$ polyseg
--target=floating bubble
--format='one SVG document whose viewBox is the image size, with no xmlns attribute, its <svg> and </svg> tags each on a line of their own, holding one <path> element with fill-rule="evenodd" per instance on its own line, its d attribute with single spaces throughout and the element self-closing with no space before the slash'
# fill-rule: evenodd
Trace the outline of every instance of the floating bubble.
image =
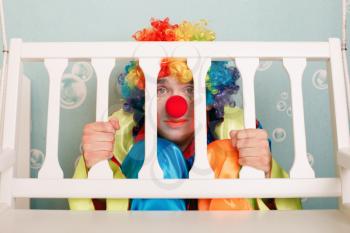
<svg viewBox="0 0 350 233">
<path fill-rule="evenodd" d="M 79 78 L 75 75 L 71 74 L 64 74 L 61 81 L 61 107 L 67 109 L 73 109 L 79 107 L 84 101 L 86 97 L 87 93 L 87 89 L 85 83 Z"/>
<path fill-rule="evenodd" d="M 76 75 L 78 77 L 82 80 L 86 82 L 87 81 L 92 77 L 93 73 L 93 68 L 89 62 L 75 62 L 72 68 L 72 74 Z"/>
<path fill-rule="evenodd" d="M 286 111 L 286 114 L 291 117 L 292 115 L 292 108 L 293 107 L 289 106 Z"/>
<path fill-rule="evenodd" d="M 313 74 L 312 80 L 313 85 L 316 89 L 323 90 L 328 88 L 327 77 L 327 71 L 323 69 L 321 69 L 317 71 Z"/>
<path fill-rule="evenodd" d="M 36 169 L 36 170 L 40 169 L 44 161 L 45 157 L 42 151 L 41 151 L 37 149 L 31 149 L 30 158 L 30 166 L 32 169 Z"/>
<path fill-rule="evenodd" d="M 287 109 L 287 105 L 285 101 L 281 100 L 277 102 L 276 107 L 277 110 L 283 112 L 281 111 L 285 111 Z"/>
<path fill-rule="evenodd" d="M 278 128 L 274 129 L 272 134 L 274 141 L 279 142 L 283 142 L 285 140 L 286 136 L 286 131 L 282 128 Z"/>
<path fill-rule="evenodd" d="M 284 91 L 282 93 L 281 91 L 280 98 L 283 100 L 287 100 L 289 95 L 288 92 Z"/>
<path fill-rule="evenodd" d="M 272 64 L 272 61 L 261 61 L 259 64 L 258 71 L 264 71 L 270 68 Z"/>
<path fill-rule="evenodd" d="M 314 164 L 314 157 L 311 153 L 307 153 L 307 155 L 308 161 L 311 166 L 312 168 Z"/>
</svg>

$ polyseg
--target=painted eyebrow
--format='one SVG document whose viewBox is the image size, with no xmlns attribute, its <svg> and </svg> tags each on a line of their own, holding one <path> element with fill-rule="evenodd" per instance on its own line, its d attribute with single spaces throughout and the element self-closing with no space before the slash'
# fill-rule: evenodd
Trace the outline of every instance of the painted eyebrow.
<svg viewBox="0 0 350 233">
<path fill-rule="evenodd" d="M 188 86 L 193 86 L 194 85 L 193 81 L 190 81 L 190 82 L 183 84 L 183 85 L 187 87 Z"/>
<path fill-rule="evenodd" d="M 168 81 L 165 79 L 158 79 L 157 82 L 157 84 L 163 84 Z"/>
</svg>

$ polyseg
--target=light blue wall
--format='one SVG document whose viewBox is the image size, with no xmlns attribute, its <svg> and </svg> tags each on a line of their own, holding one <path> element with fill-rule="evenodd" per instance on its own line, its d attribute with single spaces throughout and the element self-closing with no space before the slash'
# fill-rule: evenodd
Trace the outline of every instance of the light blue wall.
<svg viewBox="0 0 350 233">
<path fill-rule="evenodd" d="M 276 40 L 289 41 L 325 41 L 330 37 L 340 37 L 341 29 L 341 1 L 329 0 L 290 1 L 272 0 L 242 0 L 228 1 L 181 0 L 173 1 L 151 0 L 145 1 L 77 0 L 73 1 L 33 0 L 28 1 L 12 0 L 5 0 L 5 6 L 8 38 L 19 37 L 26 41 L 108 41 L 131 40 L 131 35 L 138 29 L 147 26 L 151 17 L 162 18 L 168 16 L 174 23 L 184 20 L 195 21 L 203 18 L 208 20 L 210 28 L 216 32 L 217 40 L 270 41 Z M 280 62 L 263 62 L 260 67 L 256 79 L 256 104 L 257 116 L 271 136 L 274 157 L 287 170 L 291 167 L 293 151 L 290 93 L 288 77 Z M 62 104 L 60 120 L 60 137 L 59 146 L 60 162 L 65 172 L 65 177 L 71 177 L 75 160 L 80 152 L 80 139 L 84 124 L 94 121 L 96 79 L 88 64 L 73 63 L 67 68 L 62 87 Z M 305 109 L 305 118 L 307 129 L 307 149 L 310 159 L 318 177 L 333 177 L 335 173 L 331 138 L 327 77 L 324 63 L 309 63 L 305 72 L 303 84 Z M 31 173 L 35 178 L 44 155 L 46 142 L 47 102 L 48 76 L 42 64 L 27 64 L 24 71 L 32 81 L 32 134 Z M 303 199 L 304 208 L 336 208 L 336 199 Z M 66 208 L 66 200 L 33 200 L 32 208 Z M 115 81 L 112 77 L 110 102 L 112 106 L 111 111 L 119 106 L 113 85 Z M 122 64 L 119 64 L 112 74 L 118 74 L 121 70 Z"/>
</svg>

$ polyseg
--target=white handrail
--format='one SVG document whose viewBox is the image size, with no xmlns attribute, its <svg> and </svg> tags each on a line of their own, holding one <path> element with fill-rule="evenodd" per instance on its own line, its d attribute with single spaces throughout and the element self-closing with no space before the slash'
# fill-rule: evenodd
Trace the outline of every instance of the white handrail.
<svg viewBox="0 0 350 233">
<path fill-rule="evenodd" d="M 104 58 L 131 58 L 135 57 L 142 58 L 147 58 L 164 57 L 164 53 L 168 57 L 176 56 L 176 57 L 207 57 L 216 60 L 225 60 L 235 54 L 235 57 L 259 57 L 260 60 L 279 60 L 283 57 L 295 58 L 306 57 L 310 60 L 325 59 L 329 58 L 330 54 L 329 46 L 329 42 L 256 42 L 216 41 L 214 42 L 61 42 L 37 43 L 27 42 L 23 44 L 21 51 L 21 57 L 24 62 L 42 61 L 49 58 L 79 59 Z M 149 47 L 152 46 L 163 47 L 163 51 L 157 50 L 146 53 L 141 53 L 135 56 L 141 47 Z M 188 47 L 189 45 L 195 47 L 198 53 L 195 56 L 191 50 L 180 50 L 181 47 Z"/>
<path fill-rule="evenodd" d="M 46 198 L 50 197 L 59 198 L 65 198 L 69 197 L 78 198 L 177 198 L 233 198 L 238 197 L 255 198 L 253 197 L 267 198 L 324 197 L 337 197 L 341 196 L 341 183 L 339 178 L 296 179 L 164 179 L 160 180 L 142 179 L 118 179 L 114 180 L 80 179 L 64 179 L 58 180 L 42 179 L 40 180 L 34 179 L 14 179 L 13 184 L 13 193 L 14 197 L 29 197 Z"/>
</svg>

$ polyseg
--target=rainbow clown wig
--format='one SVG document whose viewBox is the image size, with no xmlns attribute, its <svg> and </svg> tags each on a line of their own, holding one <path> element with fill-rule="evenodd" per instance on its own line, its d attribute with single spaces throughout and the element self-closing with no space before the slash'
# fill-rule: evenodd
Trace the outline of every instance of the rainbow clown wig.
<svg viewBox="0 0 350 233">
<path fill-rule="evenodd" d="M 222 119 L 224 112 L 224 106 L 227 105 L 234 107 L 235 103 L 231 95 L 237 93 L 239 86 L 235 83 L 240 76 L 238 69 L 229 64 L 227 61 L 212 61 L 212 62 L 206 77 L 206 100 L 207 106 L 212 107 L 213 114 L 210 115 L 217 119 Z M 171 24 L 168 18 L 161 20 L 151 18 L 151 27 L 137 31 L 132 37 L 138 41 L 211 41 L 215 40 L 215 33 L 206 28 L 207 22 L 202 20 L 196 23 L 192 23 L 185 21 L 179 24 Z M 124 72 L 118 78 L 118 82 L 122 97 L 125 101 L 123 107 L 124 111 L 130 112 L 134 112 L 134 117 L 139 126 L 143 124 L 144 114 L 144 101 L 145 77 L 137 61 L 131 61 L 125 68 Z M 188 68 L 186 60 L 178 58 L 163 58 L 161 62 L 161 68 L 158 77 L 159 79 L 169 76 L 177 77 L 181 83 L 187 83 L 193 80 L 192 71 Z"/>
</svg>

